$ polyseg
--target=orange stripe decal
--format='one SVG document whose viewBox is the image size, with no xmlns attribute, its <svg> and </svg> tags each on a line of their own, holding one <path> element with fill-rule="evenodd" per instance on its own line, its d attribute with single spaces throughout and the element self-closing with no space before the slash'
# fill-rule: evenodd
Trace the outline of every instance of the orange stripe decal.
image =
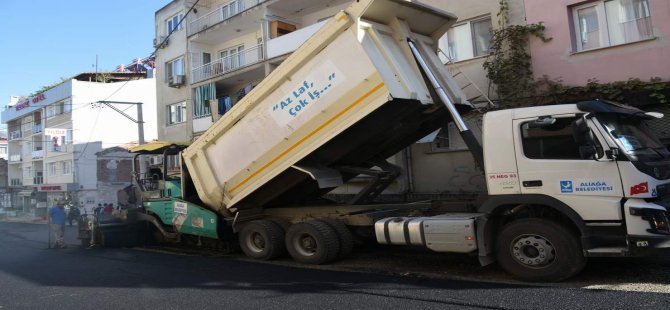
<svg viewBox="0 0 670 310">
<path fill-rule="evenodd" d="M 283 157 L 327 126 L 350 110 L 385 85 L 383 82 L 374 87 L 370 90 L 357 99 L 345 108 L 336 114 L 300 140 L 284 151 L 276 157 L 267 163 L 255 172 L 250 175 L 238 184 L 230 189 L 228 192 L 231 193 L 235 191 L 263 171 Z"/>
</svg>

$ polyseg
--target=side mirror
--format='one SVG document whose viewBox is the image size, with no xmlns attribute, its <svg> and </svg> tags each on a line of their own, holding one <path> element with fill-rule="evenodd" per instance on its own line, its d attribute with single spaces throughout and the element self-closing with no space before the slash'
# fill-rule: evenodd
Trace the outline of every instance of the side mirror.
<svg viewBox="0 0 670 310">
<path fill-rule="evenodd" d="M 550 116 L 540 116 L 535 120 L 529 123 L 528 124 L 528 128 L 541 128 L 546 127 L 552 125 L 556 122 L 556 119 Z"/>
</svg>

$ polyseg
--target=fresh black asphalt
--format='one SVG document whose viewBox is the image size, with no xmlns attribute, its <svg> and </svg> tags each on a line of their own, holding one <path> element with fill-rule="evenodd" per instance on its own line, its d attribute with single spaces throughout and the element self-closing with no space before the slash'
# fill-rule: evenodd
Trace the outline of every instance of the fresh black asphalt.
<svg viewBox="0 0 670 310">
<path fill-rule="evenodd" d="M 68 227 L 66 233 L 67 249 L 47 249 L 47 236 L 46 225 L 0 222 L 0 309 L 267 309 L 658 309 L 670 309 L 670 294 L 640 293 L 545 286 L 442 280 L 352 272 L 342 272 L 292 267 L 248 261 L 232 256 L 216 257 L 180 255 L 131 249 L 82 249 L 74 237 L 76 228 Z"/>
</svg>

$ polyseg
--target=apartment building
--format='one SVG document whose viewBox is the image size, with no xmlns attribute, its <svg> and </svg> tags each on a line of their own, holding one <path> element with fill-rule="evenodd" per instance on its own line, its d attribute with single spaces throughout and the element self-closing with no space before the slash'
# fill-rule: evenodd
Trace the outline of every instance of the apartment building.
<svg viewBox="0 0 670 310">
<path fill-rule="evenodd" d="M 348 6 L 351 0 L 324 0 L 320 1 L 286 0 L 201 0 L 189 11 L 195 1 L 174 0 L 156 12 L 156 36 L 153 43 L 159 48 L 156 59 L 157 76 L 159 139 L 190 141 L 201 134 L 279 64 L 304 41 L 321 27 L 327 19 Z"/>
<path fill-rule="evenodd" d="M 536 78 L 547 76 L 552 79 L 560 79 L 565 86 L 583 86 L 590 80 L 595 79 L 602 83 L 633 80 L 649 81 L 653 78 L 659 78 L 664 84 L 670 81 L 670 20 L 670 0 L 602 0 L 592 1 L 562 0 L 542 3 L 535 1 L 525 1 L 525 8 L 528 15 L 528 22 L 533 23 L 541 21 L 546 25 L 546 34 L 553 39 L 549 42 L 531 41 L 530 47 L 533 69 Z M 628 103 L 637 105 L 644 109 L 660 112 L 667 116 L 663 119 L 650 122 L 651 128 L 666 145 L 670 145 L 670 106 L 666 104 L 653 104 L 657 102 L 643 93 L 638 96 L 633 96 Z M 666 96 L 670 96 L 670 92 L 666 91 Z"/>
<path fill-rule="evenodd" d="M 135 117 L 136 105 L 127 103 L 141 102 L 144 113 L 144 139 L 156 139 L 156 115 L 150 112 L 156 110 L 155 79 L 145 79 L 145 73 L 117 73 L 83 73 L 63 82 L 52 88 L 30 97 L 23 98 L 10 104 L 1 114 L 2 121 L 8 127 L 8 172 L 9 186 L 17 191 L 11 201 L 14 207 L 37 216 L 44 216 L 47 207 L 60 200 L 68 199 L 90 209 L 97 204 L 96 183 L 96 153 L 106 148 L 138 140 L 138 125 L 119 112 Z M 114 102 L 107 105 L 98 102 L 105 101 Z"/>
<path fill-rule="evenodd" d="M 670 33 L 670 2 L 666 0 L 614 0 L 602 1 L 559 0 L 555 1 L 524 1 L 529 23 L 543 22 L 546 26 L 546 35 L 553 38 L 550 42 L 543 43 L 538 40 L 532 40 L 530 46 L 534 75 L 538 78 L 546 75 L 552 78 L 561 78 L 566 85 L 585 85 L 589 79 L 597 79 L 601 82 L 626 81 L 630 78 L 637 78 L 648 81 L 651 77 L 659 77 L 665 81 L 670 80 L 670 42 L 667 37 Z"/>
<path fill-rule="evenodd" d="M 316 31 L 332 16 L 349 5 L 352 0 L 200 0 L 194 5 L 194 0 L 173 0 L 155 13 L 155 46 L 159 48 L 156 56 L 159 139 L 178 141 L 191 141 L 199 136 Z M 427 193 L 432 198 L 435 193 L 485 191 L 483 180 L 456 132 L 452 129 L 426 140 L 428 143 L 417 144 L 388 160 L 407 171 L 387 190 L 387 194 L 405 195 L 409 193 Z M 498 1 L 484 0 L 460 1 L 426 0 L 426 3 L 457 14 L 461 19 L 440 41 L 440 49 L 444 51 L 442 58 L 453 73 L 462 72 L 457 79 L 470 99 L 483 101 L 480 90 L 491 96 L 489 84 L 481 65 L 488 54 L 491 27 L 497 24 Z M 524 23 L 523 0 L 511 0 L 510 15 L 514 22 Z M 354 194 L 366 181 L 366 177 L 359 177 L 334 192 L 340 194 Z"/>
</svg>

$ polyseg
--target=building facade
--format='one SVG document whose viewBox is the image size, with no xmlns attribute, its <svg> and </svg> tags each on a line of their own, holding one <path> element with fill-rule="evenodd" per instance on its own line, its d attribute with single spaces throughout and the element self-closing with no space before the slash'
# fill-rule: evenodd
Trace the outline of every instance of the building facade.
<svg viewBox="0 0 670 310">
<path fill-rule="evenodd" d="M 175 0 L 156 12 L 156 36 L 153 44 L 159 48 L 156 59 L 158 102 L 159 139 L 178 141 L 191 141 L 209 128 L 218 117 L 229 109 L 303 42 L 323 25 L 327 19 L 348 6 L 350 0 L 305 1 L 287 0 L 202 0 L 190 11 L 192 1 Z"/>
<path fill-rule="evenodd" d="M 156 36 L 153 44 L 159 48 L 156 56 L 159 139 L 178 141 L 192 141 L 200 135 L 252 88 L 275 68 L 332 16 L 349 5 L 352 0 L 329 0 L 313 1 L 291 0 L 202 0 L 191 10 L 192 1 L 174 0 L 155 13 Z M 485 192 L 484 179 L 455 129 L 445 125 L 445 129 L 431 139 L 427 139 L 388 159 L 406 172 L 389 187 L 386 194 L 436 197 L 444 193 Z M 484 0 L 462 1 L 426 0 L 425 3 L 456 14 L 460 19 L 440 41 L 441 57 L 471 101 L 485 103 L 488 97 L 495 99 L 494 85 L 490 85 L 482 66 L 487 55 L 492 28 L 498 24 L 499 1 Z M 523 0 L 511 0 L 509 14 L 511 24 L 523 24 L 525 20 Z M 361 175 L 334 192 L 348 194 L 356 193 L 368 178 Z M 471 120 L 477 131 L 482 128 L 479 120 Z"/>
<path fill-rule="evenodd" d="M 602 1 L 559 0 L 555 1 L 524 1 L 529 23 L 543 22 L 546 27 L 545 34 L 553 39 L 547 43 L 532 39 L 530 46 L 533 69 L 536 79 L 546 75 L 551 78 L 560 78 L 564 84 L 572 86 L 583 86 L 591 79 L 596 79 L 601 82 L 625 81 L 631 78 L 637 78 L 648 82 L 650 78 L 658 77 L 665 81 L 670 80 L 670 15 L 670 2 L 665 0 L 616 0 Z"/>
<path fill-rule="evenodd" d="M 156 121 L 155 116 L 156 102 L 155 79 L 144 79 L 144 74 L 130 73 L 110 73 L 105 75 L 105 82 L 97 82 L 99 75 L 83 73 L 35 96 L 20 100 L 2 112 L 2 122 L 8 125 L 8 172 L 9 186 L 18 191 L 12 199 L 12 205 L 26 213 L 43 216 L 48 206 L 59 200 L 70 200 L 83 206 L 97 204 L 96 153 L 106 148 L 138 140 L 138 125 L 118 112 L 125 110 L 128 115 L 135 115 L 136 108 L 132 105 L 124 104 L 141 102 L 144 116 L 144 133 L 147 140 L 156 138 Z M 116 102 L 108 106 L 98 101 Z"/>
</svg>

